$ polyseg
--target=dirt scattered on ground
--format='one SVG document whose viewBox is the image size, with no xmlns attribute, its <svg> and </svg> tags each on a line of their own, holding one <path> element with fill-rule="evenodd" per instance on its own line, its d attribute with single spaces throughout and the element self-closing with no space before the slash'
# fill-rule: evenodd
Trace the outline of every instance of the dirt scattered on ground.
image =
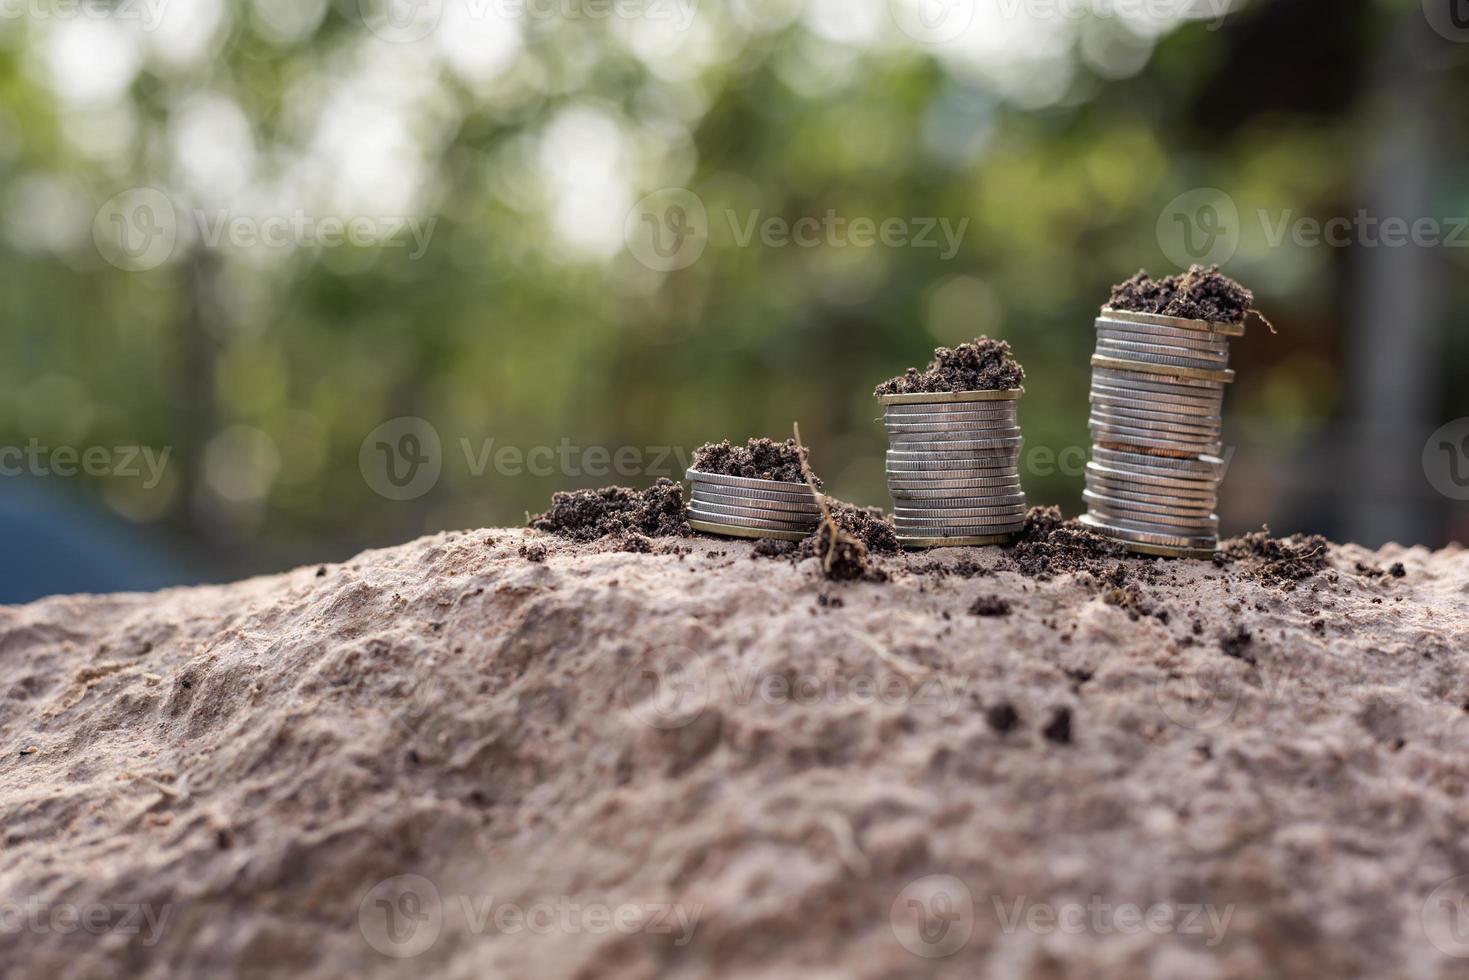
<svg viewBox="0 0 1469 980">
<path fill-rule="evenodd" d="M 986 721 L 992 730 L 1001 733 L 1007 733 L 1017 728 L 1020 723 L 1019 714 L 1011 702 L 1007 701 L 1001 701 L 990 706 L 986 711 Z"/>
<path fill-rule="evenodd" d="M 900 394 L 931 393 L 988 390 L 1010 390 L 1020 387 L 1025 377 L 1025 370 L 1014 358 L 1009 343 L 982 336 L 972 343 L 962 344 L 953 349 L 942 347 L 935 350 L 933 363 L 925 370 L 910 368 L 902 375 L 880 384 L 874 391 L 877 396 Z"/>
<path fill-rule="evenodd" d="M 542 563 L 546 561 L 548 556 L 548 548 L 540 542 L 528 542 L 521 545 L 518 552 L 521 558 L 534 563 Z"/>
<path fill-rule="evenodd" d="M 638 534 L 648 537 L 688 536 L 692 533 L 687 523 L 682 484 L 663 478 L 646 490 L 640 491 L 619 487 L 555 493 L 550 511 L 531 519 L 529 527 L 581 542 L 589 542 L 608 537 Z"/>
<path fill-rule="evenodd" d="M 1254 640 L 1253 634 L 1242 625 L 1220 638 L 1220 649 L 1228 657 L 1242 661 L 1255 667 L 1259 663 L 1252 651 Z"/>
<path fill-rule="evenodd" d="M 1061 707 L 1054 710 L 1049 721 L 1042 731 L 1045 738 L 1054 743 L 1062 745 L 1070 745 L 1073 740 L 1073 721 L 1071 708 Z"/>
<path fill-rule="evenodd" d="M 1108 307 L 1118 310 L 1234 324 L 1242 322 L 1253 311 L 1254 295 L 1250 290 L 1220 272 L 1218 266 L 1206 267 L 1194 265 L 1185 273 L 1154 281 L 1145 270 L 1113 287 Z"/>
<path fill-rule="evenodd" d="M 996 596 L 985 596 L 976 599 L 969 609 L 969 614 L 981 617 L 1001 617 L 1010 615 L 1012 608 L 1009 602 Z"/>
<path fill-rule="evenodd" d="M 699 471 L 717 475 L 798 483 L 805 482 L 803 467 L 807 460 L 807 452 L 790 439 L 779 443 L 766 438 L 749 439 L 744 447 L 736 446 L 727 441 L 707 444 L 695 451 L 692 461 L 693 468 Z M 822 484 L 818 478 L 817 487 Z"/>
<path fill-rule="evenodd" d="M 768 538 L 758 540 L 753 547 L 751 557 L 768 559 L 792 557 L 799 547 L 799 542 Z"/>
<path fill-rule="evenodd" d="M 1075 520 L 1066 520 L 1057 506 L 1032 508 L 1027 515 L 1024 527 L 1010 552 L 1010 557 L 1016 569 L 1028 577 L 1046 580 L 1062 574 L 1085 571 L 1117 586 L 1124 584 L 1127 576 L 1126 568 L 1118 563 L 1117 559 L 1128 557 L 1129 553 L 1124 547 L 1096 534 Z"/>
<path fill-rule="evenodd" d="M 1326 570 L 1329 566 L 1329 541 L 1320 535 L 1294 535 L 1284 538 L 1273 538 L 1267 529 L 1224 541 L 1215 560 L 1220 566 L 1235 565 L 1239 573 L 1257 582 L 1290 590 L 1298 583 Z"/>
</svg>

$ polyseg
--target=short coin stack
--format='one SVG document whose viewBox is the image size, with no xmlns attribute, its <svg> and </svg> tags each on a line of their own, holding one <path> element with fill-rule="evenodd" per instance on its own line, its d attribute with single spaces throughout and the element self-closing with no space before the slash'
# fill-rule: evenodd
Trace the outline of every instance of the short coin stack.
<svg viewBox="0 0 1469 980">
<path fill-rule="evenodd" d="M 1023 527 L 1027 501 L 1020 485 L 1018 466 L 1022 439 L 1017 417 L 1018 401 L 1024 389 L 880 395 L 885 410 L 884 421 L 889 438 L 886 474 L 895 509 L 895 524 L 900 543 L 907 548 L 920 548 L 1007 543 Z"/>
<path fill-rule="evenodd" d="M 716 535 L 745 538 L 772 538 L 800 542 L 816 530 L 822 516 L 820 506 L 808 484 L 730 476 L 689 469 L 686 474 L 692 485 L 692 495 L 689 507 L 689 526 L 695 530 Z"/>
<path fill-rule="evenodd" d="M 1218 540 L 1217 495 L 1223 475 L 1221 414 L 1225 385 L 1233 381 L 1235 372 L 1228 369 L 1229 337 L 1244 335 L 1244 324 L 1227 324 L 1105 309 L 1096 322 L 1098 338 L 1093 362 L 1090 427 L 1094 447 L 1084 496 L 1089 508 L 1082 522 L 1137 552 L 1170 557 L 1208 557 L 1215 552 Z"/>
</svg>

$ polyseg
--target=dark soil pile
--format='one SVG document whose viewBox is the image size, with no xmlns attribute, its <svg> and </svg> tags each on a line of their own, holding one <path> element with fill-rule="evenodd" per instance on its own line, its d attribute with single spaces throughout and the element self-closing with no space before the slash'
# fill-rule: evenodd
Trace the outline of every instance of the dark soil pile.
<svg viewBox="0 0 1469 980">
<path fill-rule="evenodd" d="M 1185 273 L 1154 281 L 1145 270 L 1113 288 L 1108 307 L 1118 310 L 1234 324 L 1242 322 L 1253 308 L 1254 294 L 1234 280 L 1222 274 L 1217 266 L 1206 268 L 1194 265 Z"/>
<path fill-rule="evenodd" d="M 619 487 L 555 493 L 550 511 L 529 520 L 529 527 L 581 542 L 588 542 L 611 536 L 640 535 L 647 537 L 687 536 L 692 533 L 687 523 L 687 512 L 681 484 L 664 478 L 657 481 L 653 487 L 643 491 Z"/>
<path fill-rule="evenodd" d="M 1262 584 L 1289 587 L 1326 570 L 1329 566 L 1329 542 L 1320 535 L 1295 535 L 1285 538 L 1272 538 L 1267 529 L 1224 541 L 1216 560 L 1221 564 L 1237 564 L 1240 573 Z"/>
<path fill-rule="evenodd" d="M 1025 370 L 1013 357 L 1010 344 L 981 336 L 975 342 L 953 349 L 941 347 L 935 350 L 934 360 L 928 369 L 921 372 L 916 368 L 910 368 L 902 375 L 880 384 L 874 391 L 877 396 L 900 394 L 933 393 L 986 390 L 1010 390 L 1020 387 L 1025 377 Z"/>
<path fill-rule="evenodd" d="M 1084 571 L 1117 585 L 1121 584 L 1127 572 L 1116 560 L 1129 556 L 1129 552 L 1122 546 L 1096 534 L 1077 521 L 1064 519 L 1059 507 L 1033 507 L 1027 515 L 1025 526 L 1009 554 L 1016 569 L 1026 576 L 1045 580 L 1061 574 Z"/>
<path fill-rule="evenodd" d="M 803 467 L 807 459 L 807 452 L 792 440 L 778 443 L 766 438 L 749 439 L 745 447 L 734 446 L 727 441 L 701 446 L 693 455 L 693 468 L 702 472 L 728 476 L 798 483 L 804 482 Z"/>
<path fill-rule="evenodd" d="M 875 555 L 894 555 L 899 553 L 900 549 L 895 527 L 881 508 L 865 508 L 828 498 L 828 509 L 841 531 L 862 542 L 868 553 Z M 812 557 L 818 553 L 818 534 L 813 534 L 800 544 L 797 553 L 798 558 Z"/>
</svg>

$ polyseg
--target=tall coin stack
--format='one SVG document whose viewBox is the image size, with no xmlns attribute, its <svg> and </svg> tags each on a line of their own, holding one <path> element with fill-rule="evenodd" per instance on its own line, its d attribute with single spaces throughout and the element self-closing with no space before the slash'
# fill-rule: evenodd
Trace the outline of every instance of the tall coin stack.
<svg viewBox="0 0 1469 980">
<path fill-rule="evenodd" d="M 1218 548 L 1217 495 L 1224 473 L 1222 454 L 1222 407 L 1225 388 L 1236 376 L 1228 367 L 1229 337 L 1244 336 L 1245 326 L 1105 309 L 1096 322 L 1097 336 L 1090 401 L 1093 455 L 1086 472 L 1088 513 L 1080 520 L 1101 534 L 1140 553 L 1170 557 L 1211 557 Z"/>
<path fill-rule="evenodd" d="M 1026 499 L 1020 484 L 1018 466 L 1022 439 L 1017 417 L 1018 401 L 1024 389 L 885 395 L 879 398 L 885 409 L 884 421 L 890 443 L 885 474 L 895 506 L 895 524 L 900 543 L 907 549 L 1007 543 L 1024 526 Z"/>
<path fill-rule="evenodd" d="M 787 482 L 730 476 L 689 469 L 686 474 L 692 487 L 688 524 L 692 529 L 710 534 L 744 538 L 771 538 L 793 541 L 802 541 L 816 530 L 823 515 L 812 489 L 805 482 Z"/>
</svg>

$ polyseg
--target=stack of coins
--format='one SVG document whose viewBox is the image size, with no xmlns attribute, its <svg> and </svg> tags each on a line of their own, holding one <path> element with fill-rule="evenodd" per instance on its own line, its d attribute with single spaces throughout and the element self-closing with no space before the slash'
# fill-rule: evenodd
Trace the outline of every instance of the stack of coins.
<svg viewBox="0 0 1469 980">
<path fill-rule="evenodd" d="M 689 469 L 686 474 L 692 485 L 688 524 L 692 529 L 710 534 L 744 538 L 771 538 L 800 542 L 816 530 L 823 515 L 812 489 L 805 482 L 786 482 L 721 475 Z"/>
<path fill-rule="evenodd" d="M 1218 549 L 1217 493 L 1224 474 L 1221 434 L 1224 387 L 1235 379 L 1228 366 L 1229 338 L 1244 335 L 1244 324 L 1226 324 L 1104 309 L 1096 322 L 1098 338 L 1093 364 L 1090 425 L 1094 454 L 1087 468 L 1087 513 L 1081 520 L 1098 532 L 1140 553 L 1173 557 L 1209 557 Z"/>
<path fill-rule="evenodd" d="M 920 548 L 1007 543 L 1023 527 L 1027 501 L 1020 485 L 1018 466 L 1022 439 L 1016 411 L 1023 389 L 1006 390 L 888 395 L 879 397 L 885 408 L 884 422 L 890 440 L 886 473 L 895 508 L 895 524 L 900 543 L 907 548 Z"/>
</svg>

